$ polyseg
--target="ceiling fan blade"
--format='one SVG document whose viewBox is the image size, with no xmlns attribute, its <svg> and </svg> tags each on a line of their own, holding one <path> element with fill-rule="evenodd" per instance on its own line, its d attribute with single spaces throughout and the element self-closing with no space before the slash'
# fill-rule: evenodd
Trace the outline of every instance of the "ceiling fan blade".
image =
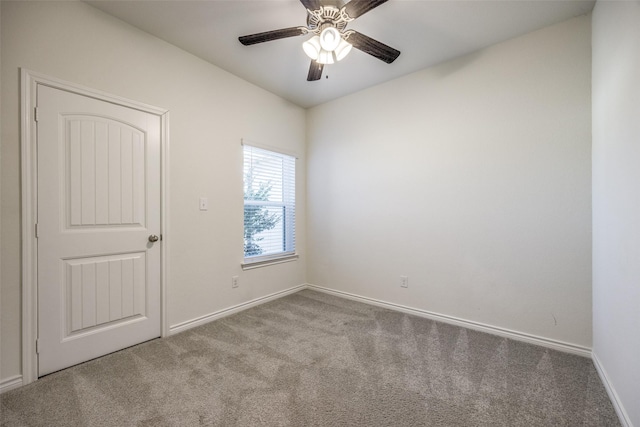
<svg viewBox="0 0 640 427">
<path fill-rule="evenodd" d="M 321 78 L 324 65 L 312 60 L 310 66 L 308 74 L 307 81 L 313 81 L 320 80 Z"/>
<path fill-rule="evenodd" d="M 239 41 L 246 46 L 264 42 L 271 41 L 291 37 L 303 35 L 309 31 L 304 27 L 291 27 L 282 29 L 270 31 L 248 35 L 239 37 Z"/>
<path fill-rule="evenodd" d="M 352 0 L 343 7 L 343 8 L 349 17 L 353 19 L 357 18 L 362 15 L 379 6 L 389 0 Z"/>
<path fill-rule="evenodd" d="M 300 1 L 306 9 L 311 10 L 315 10 L 319 9 L 321 5 L 319 0 L 300 0 Z"/>
<path fill-rule="evenodd" d="M 354 31 L 349 31 L 347 34 L 346 40 L 356 48 L 377 58 L 389 64 L 393 62 L 399 56 L 401 52 L 374 39 L 358 32 Z"/>
</svg>

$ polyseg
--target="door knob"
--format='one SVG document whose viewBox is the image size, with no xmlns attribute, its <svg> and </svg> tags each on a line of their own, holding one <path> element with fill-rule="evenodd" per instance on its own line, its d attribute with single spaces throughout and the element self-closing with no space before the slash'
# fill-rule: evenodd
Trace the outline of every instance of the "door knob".
<svg viewBox="0 0 640 427">
<path fill-rule="evenodd" d="M 155 242 L 159 240 L 159 237 L 156 235 L 150 235 L 148 238 L 149 242 Z"/>
</svg>

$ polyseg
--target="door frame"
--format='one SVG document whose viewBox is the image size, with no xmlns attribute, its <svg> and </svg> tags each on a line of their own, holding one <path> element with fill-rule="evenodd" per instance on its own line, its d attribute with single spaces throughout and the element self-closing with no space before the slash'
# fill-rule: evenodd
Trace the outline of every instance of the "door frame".
<svg viewBox="0 0 640 427">
<path fill-rule="evenodd" d="M 160 173 L 160 221 L 162 241 L 160 257 L 160 310 L 161 336 L 166 337 L 169 332 L 167 309 L 167 299 L 169 238 L 168 198 L 169 194 L 168 182 L 169 162 L 169 110 L 156 107 L 55 78 L 23 68 L 21 68 L 21 109 L 20 113 L 21 127 L 21 142 L 22 254 L 22 384 L 26 385 L 38 379 L 38 375 L 36 339 L 38 338 L 38 314 L 37 285 L 38 246 L 35 227 L 38 209 L 37 176 L 37 132 L 35 116 L 37 85 L 43 85 L 156 115 L 160 118 L 160 154 L 161 158 Z"/>
</svg>

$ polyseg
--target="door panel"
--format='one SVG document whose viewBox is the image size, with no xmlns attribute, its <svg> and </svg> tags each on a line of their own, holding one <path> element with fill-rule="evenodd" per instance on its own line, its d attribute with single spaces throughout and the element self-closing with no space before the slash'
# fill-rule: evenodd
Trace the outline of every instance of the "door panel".
<svg viewBox="0 0 640 427">
<path fill-rule="evenodd" d="M 63 299 L 65 304 L 62 311 L 65 322 L 65 332 L 63 340 L 87 329 L 94 331 L 98 327 L 125 320 L 143 319 L 146 314 L 147 301 L 146 276 L 146 259 L 145 252 L 141 253 L 82 258 L 65 261 L 65 285 Z"/>
<path fill-rule="evenodd" d="M 68 158 L 65 165 L 67 181 L 67 201 L 69 226 L 114 225 L 137 225 L 144 226 L 145 206 L 143 198 L 146 172 L 145 167 L 145 139 L 142 131 L 106 118 L 73 115 L 63 117 L 67 142 L 66 153 Z"/>
<path fill-rule="evenodd" d="M 39 376 L 160 336 L 160 242 L 149 242 L 148 235 L 160 235 L 160 116 L 38 84 L 37 92 L 38 112 L 38 331 L 39 341 L 38 364 Z"/>
</svg>

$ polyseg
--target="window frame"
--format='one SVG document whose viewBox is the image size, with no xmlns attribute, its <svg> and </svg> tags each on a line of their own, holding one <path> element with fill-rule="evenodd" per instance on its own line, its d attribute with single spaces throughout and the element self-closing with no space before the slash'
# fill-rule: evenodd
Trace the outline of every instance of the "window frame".
<svg viewBox="0 0 640 427">
<path fill-rule="evenodd" d="M 283 179 L 282 197 L 283 201 L 258 201 L 246 200 L 243 193 L 243 219 L 244 217 L 244 210 L 247 205 L 260 206 L 274 206 L 283 208 L 283 228 L 282 232 L 285 250 L 280 252 L 263 255 L 255 255 L 247 257 L 244 254 L 244 242 L 243 245 L 243 261 L 241 264 L 242 269 L 245 270 L 297 260 L 298 256 L 295 243 L 296 225 L 296 173 L 298 156 L 292 152 L 242 139 L 241 141 L 243 162 L 242 173 L 242 187 L 244 193 L 245 185 L 245 171 L 244 167 L 245 155 L 245 147 L 255 148 L 279 156 L 287 156 L 293 158 L 293 171 L 288 171 L 293 174 L 293 180 Z M 245 228 L 243 221 L 243 236 Z M 282 171 L 283 176 L 288 172 Z"/>
</svg>

